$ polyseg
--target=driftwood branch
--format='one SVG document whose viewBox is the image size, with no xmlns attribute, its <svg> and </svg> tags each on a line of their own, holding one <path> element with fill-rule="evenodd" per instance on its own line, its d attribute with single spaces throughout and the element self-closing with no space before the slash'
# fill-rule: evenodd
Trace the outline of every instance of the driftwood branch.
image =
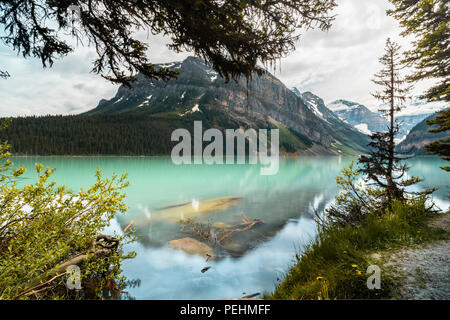
<svg viewBox="0 0 450 320">
<path fill-rule="evenodd" d="M 253 220 L 249 220 L 244 214 L 243 216 L 243 222 L 242 224 L 237 226 L 232 229 L 225 231 L 220 238 L 217 239 L 216 242 L 218 245 L 222 245 L 225 241 L 229 240 L 235 233 L 239 233 L 247 231 L 254 227 L 255 225 L 265 223 L 261 220 L 257 219 Z"/>
<path fill-rule="evenodd" d="M 242 214 L 242 223 L 232 227 L 224 228 L 216 228 L 213 236 L 212 228 L 210 223 L 205 223 L 197 222 L 192 219 L 187 219 L 179 222 L 182 224 L 181 231 L 187 232 L 192 234 L 199 238 L 209 242 L 213 242 L 215 244 L 219 246 L 223 246 L 225 242 L 230 240 L 230 239 L 234 234 L 249 231 L 256 225 L 260 224 L 264 224 L 264 221 L 257 219 L 251 220 L 244 214 Z"/>
<path fill-rule="evenodd" d="M 74 265 L 78 265 L 90 257 L 97 257 L 106 256 L 112 253 L 112 251 L 116 249 L 120 241 L 117 238 L 105 235 L 100 234 L 95 238 L 93 242 L 92 247 L 87 253 L 81 253 L 54 267 L 46 276 L 52 278 L 44 282 L 43 283 L 41 278 L 37 278 L 31 281 L 26 290 L 19 294 L 16 298 L 25 295 L 31 295 L 45 290 L 47 285 L 48 285 L 58 278 L 66 274 L 66 269 L 70 266 Z"/>
</svg>

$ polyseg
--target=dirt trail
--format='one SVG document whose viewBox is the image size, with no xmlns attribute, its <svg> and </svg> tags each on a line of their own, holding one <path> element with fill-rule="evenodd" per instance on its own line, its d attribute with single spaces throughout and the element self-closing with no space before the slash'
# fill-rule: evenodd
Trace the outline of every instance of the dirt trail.
<svg viewBox="0 0 450 320">
<path fill-rule="evenodd" d="M 393 254 L 390 258 L 392 264 L 405 276 L 404 283 L 400 291 L 401 297 L 405 299 L 421 299 L 419 300 L 441 299 L 450 300 L 450 240 L 443 240 L 421 247 L 414 247 L 401 250 Z M 429 225 L 433 227 L 440 228 L 450 231 L 450 213 L 445 216 L 432 220 Z"/>
</svg>

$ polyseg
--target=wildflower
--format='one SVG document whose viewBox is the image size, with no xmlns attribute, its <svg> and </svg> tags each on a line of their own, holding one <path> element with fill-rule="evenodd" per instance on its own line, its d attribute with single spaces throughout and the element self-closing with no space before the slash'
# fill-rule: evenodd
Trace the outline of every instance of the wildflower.
<svg viewBox="0 0 450 320">
<path fill-rule="evenodd" d="M 347 251 L 345 250 L 342 252 L 345 254 L 347 254 Z"/>
<path fill-rule="evenodd" d="M 354 264 L 352 264 L 353 269 L 354 268 L 358 267 L 358 265 Z"/>
<path fill-rule="evenodd" d="M 362 275 L 362 272 L 360 271 L 357 272 L 358 275 Z"/>
<path fill-rule="evenodd" d="M 321 280 L 325 278 L 321 276 L 320 276 L 319 276 L 315 279 L 317 280 Z"/>
</svg>

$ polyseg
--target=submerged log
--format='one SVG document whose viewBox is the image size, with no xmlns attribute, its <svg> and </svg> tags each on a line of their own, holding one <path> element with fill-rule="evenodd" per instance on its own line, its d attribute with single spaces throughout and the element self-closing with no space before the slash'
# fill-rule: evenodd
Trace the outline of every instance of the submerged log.
<svg viewBox="0 0 450 320">
<path fill-rule="evenodd" d="M 181 220 L 196 218 L 208 213 L 220 211 L 224 210 L 239 203 L 243 198 L 238 197 L 221 197 L 223 198 L 218 198 L 203 200 L 193 200 L 190 202 L 186 202 L 179 204 L 170 205 L 155 209 L 149 216 L 142 215 L 134 219 L 136 227 L 144 227 L 152 223 L 158 222 L 175 223 Z"/>
</svg>

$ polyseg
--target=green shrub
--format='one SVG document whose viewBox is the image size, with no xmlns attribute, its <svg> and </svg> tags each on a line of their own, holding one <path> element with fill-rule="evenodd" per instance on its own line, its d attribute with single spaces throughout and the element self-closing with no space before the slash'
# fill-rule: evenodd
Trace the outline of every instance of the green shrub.
<svg viewBox="0 0 450 320">
<path fill-rule="evenodd" d="M 12 163 L 9 158 L 9 145 L 3 142 L 0 146 L 0 299 L 30 298 L 37 299 L 46 299 L 97 298 L 108 293 L 118 295 L 126 280 L 121 274 L 120 266 L 124 259 L 133 257 L 135 253 L 123 254 L 122 249 L 123 245 L 134 240 L 133 232 L 127 232 L 123 235 L 103 236 L 101 233 L 118 212 L 125 212 L 123 189 L 127 186 L 126 175 L 120 177 L 114 176 L 110 179 L 103 179 L 99 168 L 96 174 L 97 182 L 87 190 L 76 193 L 49 180 L 55 169 L 45 168 L 41 164 L 36 164 L 37 182 L 19 187 L 17 181 L 25 172 L 25 168 L 12 169 Z M 66 267 L 72 262 L 80 267 L 82 290 L 68 290 L 65 284 L 70 275 L 66 271 Z"/>
</svg>

